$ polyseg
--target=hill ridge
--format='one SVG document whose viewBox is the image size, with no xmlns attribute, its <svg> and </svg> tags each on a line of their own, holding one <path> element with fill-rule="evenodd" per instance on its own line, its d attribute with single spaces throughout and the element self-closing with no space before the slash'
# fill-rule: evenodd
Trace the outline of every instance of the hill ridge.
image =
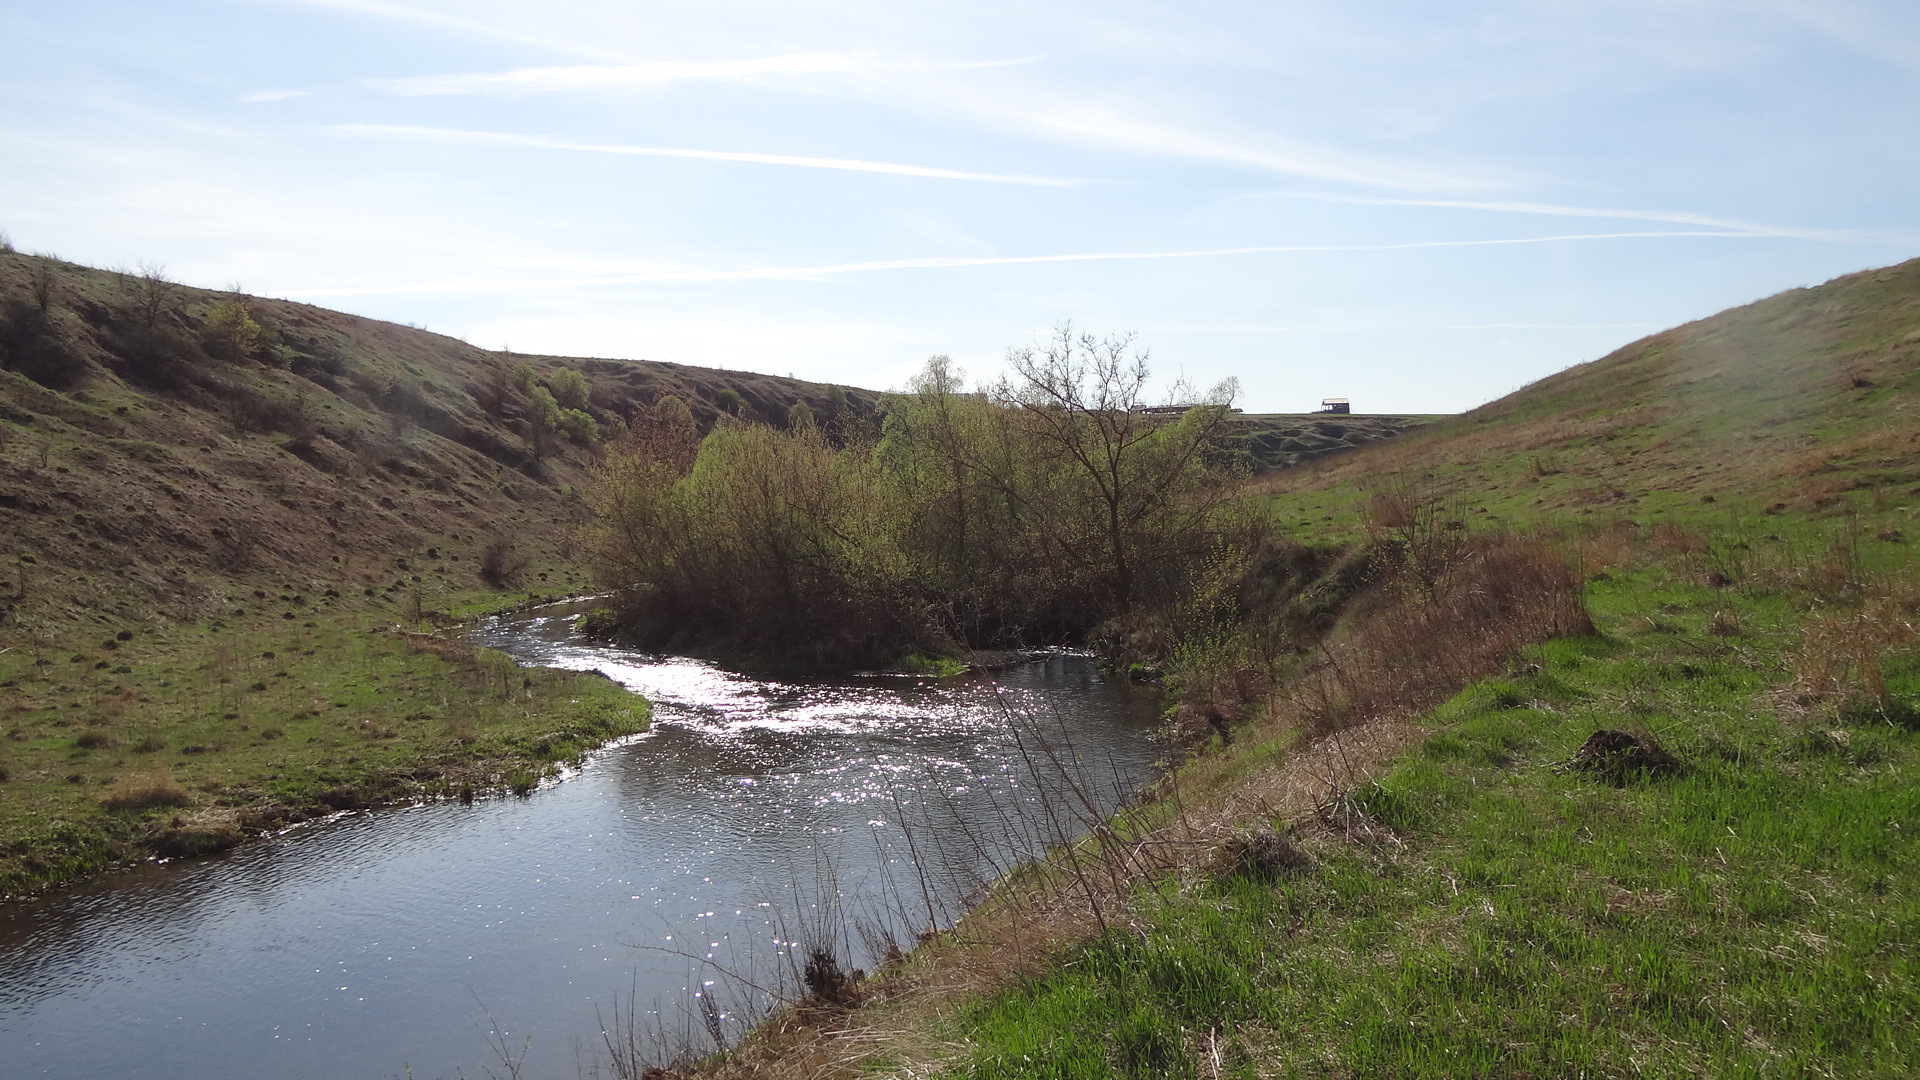
<svg viewBox="0 0 1920 1080">
<path fill-rule="evenodd" d="M 871 391 L 658 361 L 578 358 L 484 350 L 447 335 L 304 304 L 177 285 L 158 275 L 100 270 L 22 253 L 0 253 L 0 536 L 0 603 L 38 623 L 201 617 L 268 581 L 311 590 L 380 587 L 394 577 L 393 557 L 430 549 L 440 565 L 460 558 L 469 571 L 489 542 L 504 541 L 538 564 L 554 562 L 587 512 L 576 492 L 600 452 L 593 428 L 610 437 L 666 393 L 683 398 L 704 428 L 725 410 L 778 423 L 795 401 L 832 423 L 869 423 L 878 396 Z"/>
</svg>

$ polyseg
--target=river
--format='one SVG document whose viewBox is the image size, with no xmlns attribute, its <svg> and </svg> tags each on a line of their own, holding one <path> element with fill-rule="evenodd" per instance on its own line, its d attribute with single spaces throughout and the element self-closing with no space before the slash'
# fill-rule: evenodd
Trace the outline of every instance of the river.
<svg viewBox="0 0 1920 1080">
<path fill-rule="evenodd" d="M 218 857 L 150 866 L 0 908 L 0 1066 L 5 1077 L 283 1078 L 474 1077 L 508 1073 L 500 1055 L 525 1056 L 521 1077 L 577 1077 L 601 1057 L 601 1025 L 637 1006 L 640 1022 L 699 1042 L 707 1037 L 690 995 L 705 986 L 733 1032 L 760 998 L 742 980 L 773 989 L 792 943 L 835 938 L 851 964 L 870 966 L 888 937 L 906 943 L 932 920 L 945 923 L 1016 849 L 1053 836 L 1068 771 L 1106 808 L 1151 774 L 1154 696 L 1101 675 L 1087 657 L 1059 653 L 982 678 L 931 680 L 881 676 L 812 681 L 758 677 L 690 659 L 641 655 L 574 639 L 567 607 L 486 621 L 473 637 L 526 663 L 602 672 L 655 702 L 653 730 L 596 753 L 578 772 L 533 794 L 342 815 Z"/>
</svg>

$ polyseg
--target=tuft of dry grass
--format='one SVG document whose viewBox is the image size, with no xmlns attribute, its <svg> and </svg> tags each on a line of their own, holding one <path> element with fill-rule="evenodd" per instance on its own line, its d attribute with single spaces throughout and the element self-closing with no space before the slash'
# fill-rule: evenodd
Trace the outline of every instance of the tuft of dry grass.
<svg viewBox="0 0 1920 1080">
<path fill-rule="evenodd" d="M 1358 613 L 1345 636 L 1321 647 L 1319 662 L 1274 695 L 1266 710 L 1273 721 L 1319 733 L 1418 714 L 1493 670 L 1527 644 L 1593 632 L 1582 598 L 1583 580 L 1564 551 L 1539 538 L 1513 535 L 1462 538 L 1437 557 L 1408 556 L 1368 610 Z"/>
<path fill-rule="evenodd" d="M 1807 624 L 1801 646 L 1789 656 L 1793 679 L 1787 693 L 1804 706 L 1825 706 L 1840 714 L 1873 713 L 1889 717 L 1898 705 L 1888 687 L 1884 669 L 1890 659 L 1920 650 L 1920 588 L 1910 579 L 1878 588 L 1855 610 L 1812 618 Z"/>
<path fill-rule="evenodd" d="M 182 808 L 192 805 L 194 801 L 191 795 L 166 772 L 121 778 L 100 800 L 102 806 L 111 811 L 122 812 L 169 808 Z"/>
</svg>

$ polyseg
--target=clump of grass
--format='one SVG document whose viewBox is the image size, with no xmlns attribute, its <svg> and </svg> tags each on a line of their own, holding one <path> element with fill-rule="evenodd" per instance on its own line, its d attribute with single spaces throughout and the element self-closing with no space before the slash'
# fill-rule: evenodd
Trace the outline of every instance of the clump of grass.
<svg viewBox="0 0 1920 1080">
<path fill-rule="evenodd" d="M 1312 858 L 1284 832 L 1265 829 L 1235 837 L 1221 851 L 1221 862 L 1226 873 L 1240 875 L 1256 881 L 1271 883 L 1311 870 L 1314 865 Z"/>
<path fill-rule="evenodd" d="M 168 774 L 156 773 L 147 775 L 127 777 L 117 782 L 100 800 L 102 806 L 111 811 L 122 812 L 170 808 L 183 808 L 193 804 L 193 797 Z"/>
<path fill-rule="evenodd" d="M 515 795 L 523 797 L 529 796 L 537 788 L 540 781 L 540 774 L 528 768 L 521 767 L 514 770 L 509 776 L 506 783 L 507 788 Z"/>
<path fill-rule="evenodd" d="M 944 657 L 931 656 L 919 653 L 911 653 L 899 661 L 898 665 L 899 670 L 904 673 L 937 677 L 950 677 L 960 675 L 967 670 L 966 664 L 956 659 Z"/>
<path fill-rule="evenodd" d="M 1618 786 L 1638 778 L 1651 778 L 1679 773 L 1683 767 L 1679 759 L 1667 751 L 1651 733 L 1643 731 L 1637 734 L 1624 731 L 1604 728 L 1593 733 L 1564 764 L 1565 769 L 1596 777 Z"/>
</svg>

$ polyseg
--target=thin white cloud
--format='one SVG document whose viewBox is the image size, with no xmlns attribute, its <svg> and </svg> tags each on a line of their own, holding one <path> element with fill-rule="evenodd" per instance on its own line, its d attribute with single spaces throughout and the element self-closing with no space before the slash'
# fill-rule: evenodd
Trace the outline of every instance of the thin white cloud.
<svg viewBox="0 0 1920 1080">
<path fill-rule="evenodd" d="M 613 66 L 579 66 L 522 68 L 502 72 L 453 74 L 365 80 L 363 84 L 377 90 L 405 96 L 429 96 L 530 93 L 621 88 L 694 80 L 737 81 L 760 76 L 841 73 L 871 64 L 849 53 L 816 52 L 741 60 L 717 61 L 663 61 Z"/>
<path fill-rule="evenodd" d="M 241 95 L 237 100 L 243 103 L 268 103 L 310 96 L 311 91 L 301 90 L 280 90 L 278 91 L 262 91 Z"/>
<path fill-rule="evenodd" d="M 1623 239 L 1678 238 L 1749 239 L 1758 235 L 1717 231 L 1658 231 L 1560 235 L 1539 237 L 1409 242 L 1389 244 L 1304 245 L 1270 245 L 1163 252 L 1116 252 L 1059 254 L 1030 256 L 938 257 L 871 261 L 807 267 L 768 267 L 720 270 L 682 268 L 650 269 L 629 273 L 581 278 L 534 280 L 441 282 L 385 286 L 361 286 L 294 290 L 295 295 L 314 298 L 398 294 L 470 294 L 563 289 L 657 283 L 694 283 L 751 280 L 819 280 L 848 275 L 896 270 L 947 269 L 1063 263 L 1186 259 L 1283 253 L 1383 252 L 1428 249 L 1520 245 Z"/>
<path fill-rule="evenodd" d="M 601 59 L 611 59 L 614 54 L 608 51 L 582 47 L 576 42 L 522 32 L 501 26 L 382 0 L 280 0 L 289 3 L 349 12 L 397 21 L 419 23 L 541 48 L 562 54 Z"/>
<path fill-rule="evenodd" d="M 1403 206 L 1458 209 L 1531 215 L 1645 221 L 1702 226 L 1726 231 L 1731 234 L 1831 242 L 1854 242 L 1877 239 L 1893 241 L 1899 239 L 1888 235 L 1845 230 L 1824 230 L 1762 224 L 1680 211 L 1595 208 L 1512 201 L 1495 202 L 1408 198 L 1384 198 L 1308 192 L 1285 192 L 1284 197 L 1373 206 Z"/>
<path fill-rule="evenodd" d="M 945 73 L 1032 65 L 1037 58 L 951 62 L 881 60 L 867 53 L 811 52 L 727 61 L 662 61 L 634 64 L 533 67 L 491 72 L 370 79 L 362 84 L 385 93 L 408 96 L 516 95 L 625 89 L 697 80 L 739 82 L 778 76 L 858 75 L 864 78 L 850 92 L 857 97 L 900 105 L 913 102 L 933 111 L 961 112 L 995 127 L 1055 141 L 1167 157 L 1226 163 L 1317 180 L 1416 190 L 1487 190 L 1508 186 L 1508 180 L 1466 175 L 1420 163 L 1314 145 L 1267 134 L 1231 135 L 1149 118 L 1146 112 L 1128 103 L 1109 103 L 1028 85 L 953 81 Z"/>
<path fill-rule="evenodd" d="M 1079 186 L 1080 180 L 981 173 L 899 163 L 810 156 L 574 142 L 529 135 L 423 127 L 363 124 L 344 124 L 325 129 L 339 135 L 383 137 L 417 141 L 482 146 L 516 147 L 629 156 L 677 158 L 760 164 L 1006 184 L 1057 187 Z"/>
<path fill-rule="evenodd" d="M 947 85 L 937 95 L 943 104 L 960 108 L 996 126 L 1069 143 L 1157 156 L 1224 163 L 1304 178 L 1387 188 L 1434 191 L 1485 190 L 1509 186 L 1511 180 L 1474 176 L 1413 161 L 1313 145 L 1273 135 L 1233 135 L 1147 118 L 1148 109 L 1063 100 L 1041 93 L 996 88 L 989 91 Z"/>
</svg>

